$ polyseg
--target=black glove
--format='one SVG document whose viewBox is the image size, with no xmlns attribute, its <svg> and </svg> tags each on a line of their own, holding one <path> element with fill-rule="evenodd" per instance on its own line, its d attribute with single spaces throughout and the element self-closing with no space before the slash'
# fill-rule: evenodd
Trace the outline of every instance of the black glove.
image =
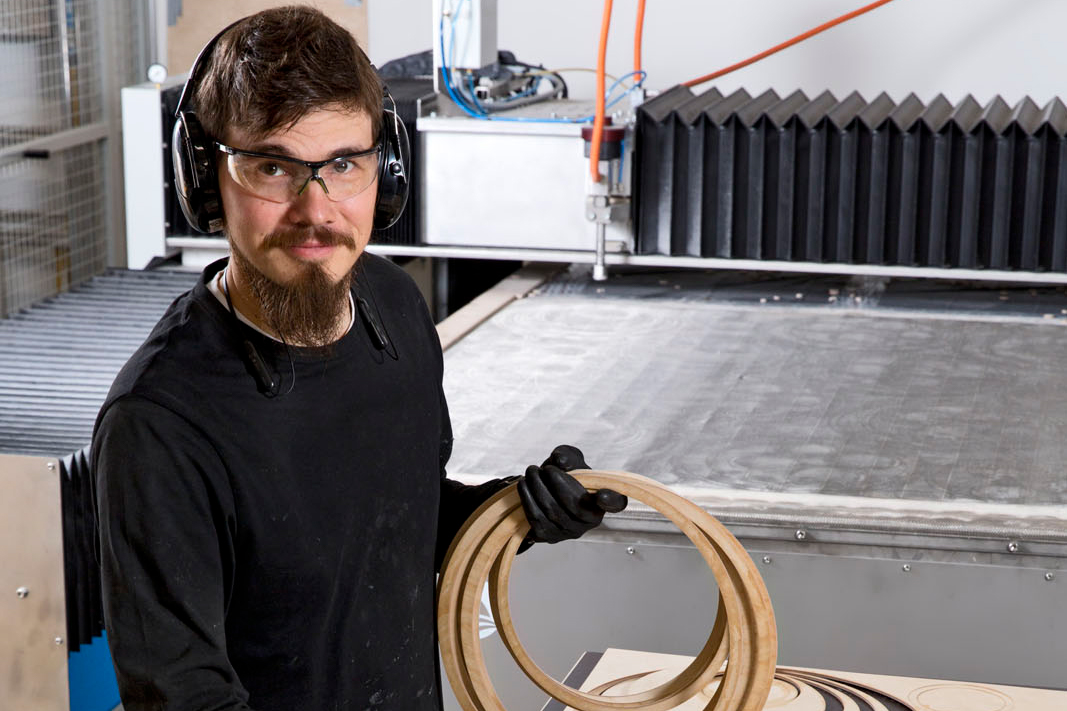
<svg viewBox="0 0 1067 711">
<path fill-rule="evenodd" d="M 577 538 L 600 524 L 606 512 L 617 513 L 627 506 L 627 497 L 610 489 L 601 489 L 594 493 L 587 492 L 577 480 L 566 472 L 578 469 L 589 469 L 580 450 L 573 446 L 562 445 L 555 448 L 550 456 L 540 467 L 530 465 L 516 486 L 531 529 L 523 544 L 522 551 L 534 542 L 554 543 Z"/>
</svg>

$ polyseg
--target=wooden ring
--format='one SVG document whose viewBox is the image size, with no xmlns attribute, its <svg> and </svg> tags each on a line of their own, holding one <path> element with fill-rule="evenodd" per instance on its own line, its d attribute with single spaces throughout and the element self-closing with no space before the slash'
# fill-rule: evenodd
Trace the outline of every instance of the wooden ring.
<svg viewBox="0 0 1067 711">
<path fill-rule="evenodd" d="M 760 711 L 770 692 L 775 668 L 778 641 L 769 596 L 754 563 L 734 536 L 707 512 L 655 481 L 627 472 L 581 471 L 572 473 L 589 492 L 607 487 L 646 504 L 668 518 L 692 541 L 712 571 L 719 591 L 718 613 L 708 640 L 693 662 L 674 678 L 653 689 L 625 696 L 605 697 L 566 687 L 540 669 L 519 642 L 510 614 L 508 587 L 511 568 L 518 548 L 529 529 L 515 485 L 508 486 L 484 503 L 464 524 L 446 555 L 437 589 L 438 628 L 442 662 L 458 702 L 465 711 L 506 711 L 489 680 L 479 636 L 478 616 L 482 590 L 489 581 L 491 602 L 501 639 L 528 678 L 551 697 L 580 711 L 615 711 L 621 709 L 661 711 L 680 705 L 714 682 L 727 662 L 719 685 L 706 708 L 721 711 Z"/>
</svg>

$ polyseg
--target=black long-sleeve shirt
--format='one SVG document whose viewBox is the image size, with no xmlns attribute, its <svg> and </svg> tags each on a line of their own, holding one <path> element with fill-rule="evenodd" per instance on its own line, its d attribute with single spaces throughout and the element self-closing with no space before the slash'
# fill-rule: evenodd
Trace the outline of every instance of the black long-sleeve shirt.
<svg viewBox="0 0 1067 711">
<path fill-rule="evenodd" d="M 440 708 L 434 626 L 434 565 L 468 514 L 498 486 L 465 487 L 443 477 L 453 438 L 441 384 L 442 354 L 433 324 L 412 280 L 388 261 L 364 254 L 357 269 L 358 288 L 386 330 L 390 347 L 379 351 L 358 318 L 348 334 L 327 350 L 287 348 L 240 325 L 206 288 L 224 262 L 209 266 L 194 290 L 178 298 L 118 376 L 98 418 L 92 449 L 97 485 L 106 626 L 125 708 L 177 711 L 387 709 L 410 711 Z M 260 395 L 240 352 L 242 338 L 250 338 L 280 380 L 279 397 Z"/>
</svg>

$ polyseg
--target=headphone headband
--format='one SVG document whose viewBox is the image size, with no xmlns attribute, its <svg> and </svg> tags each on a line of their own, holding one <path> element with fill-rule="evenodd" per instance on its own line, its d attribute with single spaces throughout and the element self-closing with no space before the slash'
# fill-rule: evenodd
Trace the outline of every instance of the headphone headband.
<svg viewBox="0 0 1067 711">
<path fill-rule="evenodd" d="M 235 26 L 249 18 L 245 17 L 231 23 L 216 34 L 198 53 L 190 69 L 189 75 L 184 86 L 175 111 L 176 118 L 181 114 L 192 92 L 190 88 L 199 80 L 199 73 L 203 71 L 203 65 L 207 65 L 207 59 L 212 53 L 216 45 L 223 35 Z"/>
</svg>

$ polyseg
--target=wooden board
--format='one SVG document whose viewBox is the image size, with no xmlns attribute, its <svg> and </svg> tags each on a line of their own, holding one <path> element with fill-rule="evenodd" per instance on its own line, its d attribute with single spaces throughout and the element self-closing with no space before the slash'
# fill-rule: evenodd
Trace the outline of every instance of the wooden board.
<svg viewBox="0 0 1067 711">
<path fill-rule="evenodd" d="M 268 8 L 290 3 L 261 0 L 231 0 L 227 3 L 214 0 L 183 0 L 181 14 L 174 25 L 167 29 L 167 65 L 170 75 L 178 75 L 188 71 L 201 48 L 217 33 L 229 23 Z M 303 0 L 303 4 L 308 4 L 318 8 L 353 34 L 362 48 L 367 49 L 367 19 L 365 3 L 354 3 L 349 0 Z"/>
<path fill-rule="evenodd" d="M 788 667 L 778 667 L 770 696 L 764 707 L 766 711 L 822 711 L 828 707 L 823 694 L 833 696 L 845 709 L 882 711 L 893 707 L 887 699 L 911 711 L 1064 711 L 1067 707 L 1067 691 L 1062 691 L 977 683 Z M 596 690 L 606 695 L 634 694 L 661 684 L 689 664 L 693 657 L 614 649 L 608 649 L 580 686 L 581 690 L 589 692 Z M 705 708 L 714 690 L 713 685 L 686 703 L 676 707 L 671 711 L 699 711 Z"/>
<path fill-rule="evenodd" d="M 40 711 L 65 711 L 70 708 L 68 683 L 62 518 L 58 464 L 56 459 L 0 454 L 0 485 L 4 493 L 0 501 L 0 663 L 0 708 Z"/>
</svg>

